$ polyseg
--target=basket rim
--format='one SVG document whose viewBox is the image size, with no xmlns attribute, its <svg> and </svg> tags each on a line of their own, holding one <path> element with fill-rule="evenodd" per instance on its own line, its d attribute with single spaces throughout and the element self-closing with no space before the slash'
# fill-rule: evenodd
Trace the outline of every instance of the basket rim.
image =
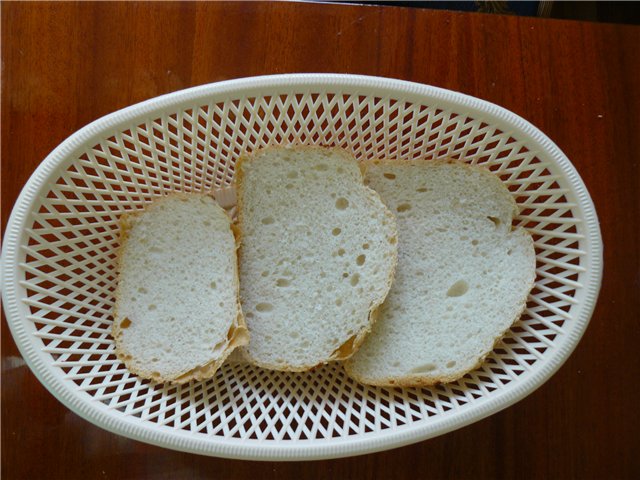
<svg viewBox="0 0 640 480">
<path fill-rule="evenodd" d="M 575 348 L 587 327 L 595 306 L 602 280 L 603 262 L 603 245 L 595 207 L 584 183 L 566 155 L 540 130 L 517 114 L 490 102 L 447 89 L 392 78 L 330 73 L 305 73 L 272 75 L 242 78 L 207 84 L 159 96 L 122 109 L 93 121 L 67 138 L 48 155 L 29 178 L 18 197 L 6 226 L 1 265 L 3 303 L 8 325 L 21 354 L 36 377 L 62 404 L 86 420 L 111 432 L 144 442 L 181 451 L 230 458 L 254 460 L 314 460 L 352 456 L 395 448 L 431 438 L 480 420 L 509 406 L 528 395 L 543 384 L 559 369 Z M 84 392 L 78 392 L 71 381 L 65 380 L 33 343 L 26 307 L 21 301 L 24 291 L 19 282 L 18 268 L 21 240 L 25 234 L 25 223 L 41 188 L 46 185 L 60 164 L 95 136 L 101 136 L 152 112 L 159 115 L 190 102 L 210 100 L 215 96 L 235 92 L 247 96 L 265 94 L 264 89 L 299 87 L 303 92 L 315 88 L 338 93 L 345 89 L 361 88 L 378 91 L 382 95 L 393 92 L 417 99 L 428 97 L 434 105 L 457 106 L 504 124 L 532 140 L 562 172 L 578 202 L 577 208 L 584 220 L 586 249 L 584 290 L 577 314 L 557 348 L 522 379 L 510 383 L 491 396 L 478 399 L 470 405 L 448 411 L 426 421 L 377 433 L 369 433 L 337 439 L 264 441 L 197 436 L 168 427 L 149 424 L 118 414 Z"/>
</svg>

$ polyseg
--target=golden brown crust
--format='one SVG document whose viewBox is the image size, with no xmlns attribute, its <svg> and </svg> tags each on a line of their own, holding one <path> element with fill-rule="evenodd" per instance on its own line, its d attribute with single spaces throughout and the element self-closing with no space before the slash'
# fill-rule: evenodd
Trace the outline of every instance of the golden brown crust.
<svg viewBox="0 0 640 480">
<path fill-rule="evenodd" d="M 113 320 L 111 332 L 115 342 L 115 354 L 125 365 L 130 372 L 144 378 L 161 383 L 183 384 L 193 380 L 203 380 L 212 377 L 233 350 L 238 347 L 249 344 L 249 334 L 242 311 L 239 298 L 239 271 L 236 267 L 235 283 L 236 297 L 238 314 L 230 329 L 226 345 L 219 357 L 205 364 L 194 368 L 186 372 L 170 378 L 159 377 L 156 372 L 138 368 L 131 362 L 133 356 L 124 350 L 120 342 L 122 334 L 121 325 L 127 318 L 120 320 L 118 313 L 120 284 L 118 280 L 116 287 Z M 119 279 L 121 271 L 123 254 L 134 219 L 150 208 L 154 208 L 161 202 L 170 197 L 178 197 L 185 198 L 197 195 L 211 196 L 208 194 L 173 193 L 166 196 L 159 197 L 139 211 L 123 214 L 120 218 L 120 246 L 117 252 L 116 263 L 116 271 Z M 230 227 L 235 239 L 235 232 L 231 221 Z M 234 250 L 238 250 L 237 242 Z"/>
<path fill-rule="evenodd" d="M 227 358 L 235 348 L 248 344 L 249 340 L 249 333 L 244 323 L 244 318 L 240 310 L 236 320 L 236 324 L 229 329 L 231 334 L 228 338 L 227 346 L 218 358 L 202 366 L 197 367 L 172 380 L 171 383 L 182 384 L 187 383 L 192 380 L 201 381 L 213 377 L 217 371 L 224 363 Z"/>
<path fill-rule="evenodd" d="M 122 265 L 122 259 L 125 245 L 126 245 L 131 227 L 131 218 L 137 215 L 135 212 L 133 213 L 126 213 L 122 215 L 119 220 L 120 228 L 120 245 L 116 253 L 115 265 L 116 275 L 118 279 L 116 286 L 114 307 L 113 310 L 113 320 L 111 334 L 115 341 L 115 352 L 117 357 L 126 363 L 125 359 L 127 356 L 126 352 L 121 351 L 119 340 L 121 336 L 121 325 L 122 321 L 119 321 L 118 309 L 119 305 L 119 291 L 120 285 L 119 281 Z"/>
<path fill-rule="evenodd" d="M 347 360 L 358 350 L 371 330 L 374 323 L 378 317 L 378 311 L 390 291 L 395 275 L 398 257 L 397 246 L 394 250 L 392 267 L 386 283 L 386 289 L 384 295 L 373 301 L 368 313 L 369 323 L 359 332 L 355 336 L 351 337 L 329 355 L 326 360 L 312 365 L 295 366 L 278 364 L 270 364 L 266 362 L 260 362 L 251 356 L 247 348 L 243 348 L 243 356 L 247 362 L 266 369 L 296 372 L 307 371 L 332 361 Z M 268 149 L 277 148 L 287 148 L 283 146 L 267 146 L 248 155 L 240 157 L 236 163 L 236 176 L 235 181 L 236 187 L 238 214 L 237 228 L 238 232 L 237 241 L 241 247 L 242 241 L 243 202 L 244 191 L 243 193 L 244 162 L 255 160 L 258 155 Z M 393 233 L 392 238 L 397 239 L 398 234 L 395 217 L 382 201 L 378 193 L 374 190 L 364 185 L 364 174 L 358 162 L 362 184 L 372 200 L 382 206 L 385 216 L 392 226 Z M 350 153 L 339 147 L 308 146 L 302 145 L 291 145 L 290 148 L 312 151 L 331 151 L 338 154 L 349 161 L 357 161 Z M 239 248 L 238 263 L 240 263 L 243 248 Z"/>
</svg>

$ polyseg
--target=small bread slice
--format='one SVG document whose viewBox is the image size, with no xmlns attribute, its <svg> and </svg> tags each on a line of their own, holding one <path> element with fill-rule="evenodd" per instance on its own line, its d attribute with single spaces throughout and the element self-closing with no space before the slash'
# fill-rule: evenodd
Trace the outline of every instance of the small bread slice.
<svg viewBox="0 0 640 480">
<path fill-rule="evenodd" d="M 453 381 L 479 366 L 505 332 L 521 314 L 535 279 L 535 253 L 531 236 L 521 228 L 512 229 L 512 221 L 517 212 L 517 207 L 511 195 L 499 178 L 484 169 L 464 164 L 424 161 L 375 161 L 364 164 L 366 182 L 379 193 L 386 204 L 396 215 L 399 235 L 399 259 L 394 285 L 379 312 L 379 319 L 361 348 L 345 365 L 347 373 L 361 383 L 383 386 L 424 386 Z"/>
<path fill-rule="evenodd" d="M 211 196 L 196 194 L 173 194 L 153 202 L 142 212 L 123 216 L 121 220 L 121 245 L 118 268 L 119 272 L 112 334 L 115 340 L 117 355 L 134 374 L 159 382 L 183 383 L 212 377 L 233 349 L 248 342 L 248 336 L 238 299 L 239 287 L 235 241 L 230 219 Z"/>
<path fill-rule="evenodd" d="M 240 258 L 241 302 L 251 336 L 251 343 L 243 350 L 248 361 L 262 367 L 287 371 L 303 371 L 329 361 L 349 358 L 359 347 L 372 325 L 376 308 L 382 303 L 390 288 L 397 259 L 397 235 L 394 218 L 374 191 L 364 186 L 362 175 L 355 157 L 340 149 L 316 147 L 269 147 L 241 160 L 237 166 L 238 226 L 240 233 Z"/>
</svg>

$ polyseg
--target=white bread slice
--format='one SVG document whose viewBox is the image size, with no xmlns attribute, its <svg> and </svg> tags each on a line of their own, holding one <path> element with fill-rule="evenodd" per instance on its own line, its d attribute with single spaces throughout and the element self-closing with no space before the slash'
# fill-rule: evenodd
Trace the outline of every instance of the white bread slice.
<svg viewBox="0 0 640 480">
<path fill-rule="evenodd" d="M 394 285 L 379 312 L 379 319 L 361 348 L 344 366 L 348 374 L 362 383 L 384 386 L 425 386 L 452 381 L 479 366 L 494 345 L 521 314 L 535 279 L 535 254 L 531 236 L 522 228 L 512 229 L 512 219 L 517 213 L 517 207 L 511 195 L 499 178 L 484 169 L 459 163 L 424 161 L 374 161 L 365 163 L 365 179 L 381 196 L 386 205 L 396 214 L 399 236 L 399 259 Z"/>
<path fill-rule="evenodd" d="M 116 354 L 134 374 L 159 382 L 183 383 L 212 377 L 228 355 L 236 346 L 248 344 L 248 335 L 238 300 L 239 288 L 235 240 L 230 219 L 211 196 L 204 195 L 173 194 L 153 202 L 143 212 L 123 216 L 121 220 L 121 246 L 118 265 L 119 274 L 112 332 L 116 345 Z"/>
<path fill-rule="evenodd" d="M 243 351 L 247 360 L 265 368 L 290 371 L 302 371 L 332 360 L 347 359 L 359 347 L 373 322 L 375 309 L 382 303 L 391 285 L 397 257 L 397 235 L 394 218 L 375 192 L 365 186 L 356 160 L 342 149 L 315 147 L 271 147 L 241 159 L 237 167 L 237 185 L 240 243 L 241 300 L 252 342 Z"/>
</svg>

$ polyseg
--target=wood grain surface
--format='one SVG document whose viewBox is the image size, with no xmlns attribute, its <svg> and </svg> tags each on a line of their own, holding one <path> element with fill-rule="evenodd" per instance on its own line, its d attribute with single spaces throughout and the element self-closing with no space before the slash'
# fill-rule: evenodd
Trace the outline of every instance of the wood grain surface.
<svg viewBox="0 0 640 480">
<path fill-rule="evenodd" d="M 22 3 L 2 2 L 2 219 L 3 231 L 17 194 L 41 160 L 67 136 L 94 119 L 141 100 L 194 85 L 245 76 L 290 72 L 338 72 L 388 76 L 450 88 L 494 102 L 528 119 L 550 136 L 570 158 L 586 183 L 598 210 L 605 247 L 605 274 L 599 302 L 587 332 L 572 356 L 553 378 L 526 399 L 500 413 L 447 435 L 392 451 L 346 459 L 300 463 L 231 461 L 170 451 L 120 437 L 95 427 L 63 407 L 36 379 L 21 359 L 4 319 L 2 325 L 2 479 L 266 478 L 640 478 L 639 354 L 640 332 L 639 196 L 640 167 L 640 31 L 638 27 L 388 7 L 297 3 Z"/>
</svg>

